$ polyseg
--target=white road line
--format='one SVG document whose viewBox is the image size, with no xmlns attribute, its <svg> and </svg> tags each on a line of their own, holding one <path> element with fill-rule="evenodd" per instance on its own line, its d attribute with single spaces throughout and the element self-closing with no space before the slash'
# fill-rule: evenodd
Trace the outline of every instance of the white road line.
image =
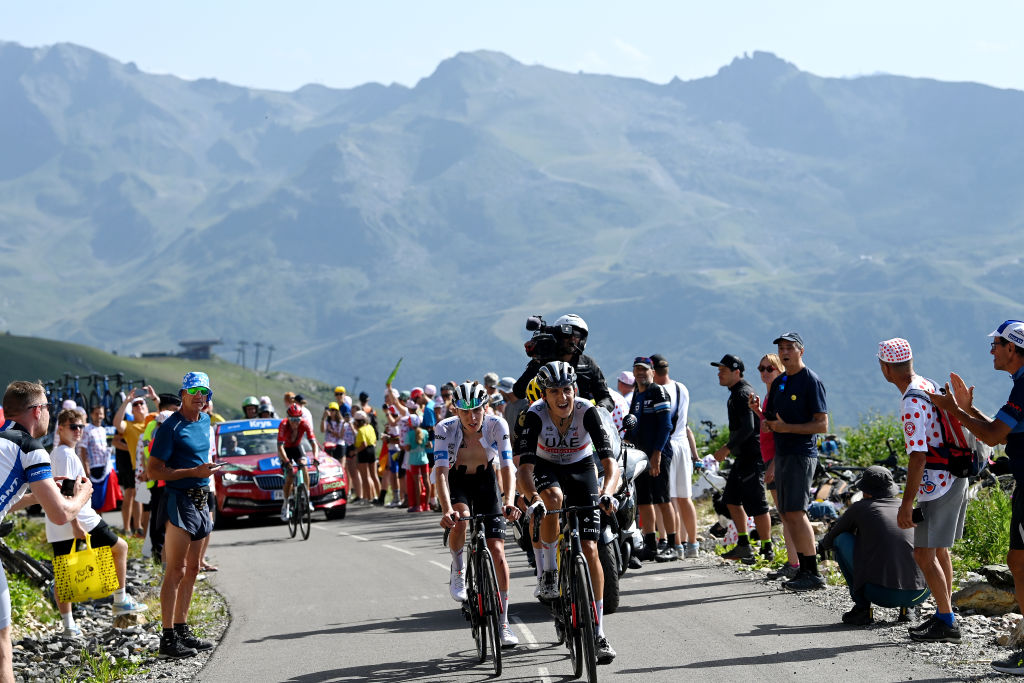
<svg viewBox="0 0 1024 683">
<path fill-rule="evenodd" d="M 414 557 L 415 553 L 409 551 L 401 548 L 386 544 L 382 544 L 382 547 L 390 549 Z"/>
<path fill-rule="evenodd" d="M 341 531 L 336 534 L 339 536 L 349 536 L 351 535 L 349 532 L 343 531 Z"/>
<path fill-rule="evenodd" d="M 541 683 L 552 683 L 552 680 L 550 676 L 549 672 L 546 667 L 538 667 L 538 675 L 539 673 Z"/>
<path fill-rule="evenodd" d="M 510 618 L 518 627 L 527 643 L 528 647 L 532 649 L 536 649 L 539 648 L 539 644 L 535 637 L 527 626 L 520 618 L 514 616 Z"/>
<path fill-rule="evenodd" d="M 450 566 L 447 566 L 439 562 L 432 560 L 431 559 L 430 563 L 446 571 L 450 571 Z"/>
<path fill-rule="evenodd" d="M 369 541 L 370 539 L 354 534 L 350 534 L 350 537 L 360 541 Z"/>
</svg>

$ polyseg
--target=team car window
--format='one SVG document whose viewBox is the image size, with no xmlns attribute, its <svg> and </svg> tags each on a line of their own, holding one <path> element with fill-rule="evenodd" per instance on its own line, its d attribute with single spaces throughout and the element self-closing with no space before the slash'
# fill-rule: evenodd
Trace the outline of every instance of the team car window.
<svg viewBox="0 0 1024 683">
<path fill-rule="evenodd" d="M 237 440 L 236 448 L 248 455 L 277 454 L 277 441 L 278 429 L 271 429 L 251 430 L 234 432 L 220 436 L 219 453 L 220 457 L 230 457 L 239 453 L 229 453 L 229 437 L 234 436 Z M 307 440 L 303 440 L 301 446 L 304 453 L 311 452 Z"/>
</svg>

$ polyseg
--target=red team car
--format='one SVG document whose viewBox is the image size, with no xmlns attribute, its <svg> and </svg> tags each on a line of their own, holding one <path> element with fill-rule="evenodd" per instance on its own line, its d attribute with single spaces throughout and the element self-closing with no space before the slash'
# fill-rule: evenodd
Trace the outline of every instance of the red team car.
<svg viewBox="0 0 1024 683">
<path fill-rule="evenodd" d="M 216 522 L 219 527 L 244 515 L 275 517 L 280 513 L 284 479 L 277 453 L 277 438 L 280 419 L 253 419 L 228 421 L 217 425 L 217 461 L 226 465 L 215 473 L 216 493 Z M 308 445 L 303 441 L 310 491 L 310 499 L 315 509 L 324 511 L 328 520 L 345 518 L 349 487 L 343 464 L 320 451 L 318 465 L 314 466 Z"/>
</svg>

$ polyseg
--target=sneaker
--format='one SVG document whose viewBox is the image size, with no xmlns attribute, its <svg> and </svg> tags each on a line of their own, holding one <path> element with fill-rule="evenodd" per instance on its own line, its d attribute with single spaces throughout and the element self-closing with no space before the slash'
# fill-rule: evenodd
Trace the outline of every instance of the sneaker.
<svg viewBox="0 0 1024 683">
<path fill-rule="evenodd" d="M 873 617 L 873 611 L 870 605 L 864 606 L 854 605 L 852 609 L 842 615 L 842 623 L 850 625 L 863 626 L 868 625 L 874 622 Z"/>
<path fill-rule="evenodd" d="M 310 502 L 308 502 L 308 508 L 310 512 L 314 512 L 315 510 L 315 509 L 314 505 Z"/>
<path fill-rule="evenodd" d="M 737 560 L 746 561 L 755 559 L 753 548 L 749 545 L 736 545 L 729 551 L 721 555 L 722 559 L 731 560 Z"/>
<path fill-rule="evenodd" d="M 112 606 L 112 610 L 113 616 L 117 616 L 125 614 L 139 613 L 148 610 L 148 605 L 138 602 L 131 596 L 126 594 L 124 602 L 119 603 L 115 602 Z"/>
<path fill-rule="evenodd" d="M 822 589 L 826 586 L 826 582 L 823 576 L 805 571 L 799 571 L 796 576 L 792 579 L 783 583 L 783 587 L 788 590 L 796 592 L 801 592 Z"/>
<path fill-rule="evenodd" d="M 168 636 L 161 633 L 159 648 L 159 656 L 162 658 L 183 658 L 196 656 L 199 652 L 195 649 L 187 646 L 174 634 Z"/>
<path fill-rule="evenodd" d="M 502 649 L 508 649 L 513 648 L 519 644 L 519 640 L 507 622 L 499 627 L 499 636 Z"/>
<path fill-rule="evenodd" d="M 937 619 L 934 614 L 917 625 L 908 628 L 908 632 L 912 637 L 915 633 L 927 631 L 933 621 Z"/>
<path fill-rule="evenodd" d="M 542 585 L 540 593 L 540 597 L 544 599 L 553 600 L 559 598 L 558 573 L 556 569 L 553 571 L 545 571 L 542 575 Z"/>
<path fill-rule="evenodd" d="M 799 572 L 799 567 L 785 563 L 782 567 L 775 571 L 770 572 L 766 575 L 769 580 L 787 579 L 793 579 Z"/>
<path fill-rule="evenodd" d="M 699 546 L 695 543 L 690 544 L 685 544 L 684 559 L 695 559 L 699 557 Z"/>
<path fill-rule="evenodd" d="M 609 643 L 605 636 L 597 636 L 596 641 L 596 656 L 597 664 L 602 665 L 610 664 L 616 656 L 616 653 Z"/>
<path fill-rule="evenodd" d="M 538 576 L 537 581 L 534 588 L 533 594 L 534 598 L 538 598 L 541 596 L 543 579 L 542 576 Z"/>
<path fill-rule="evenodd" d="M 677 559 L 684 559 L 685 555 L 685 544 L 679 544 L 674 547 L 674 551 L 676 555 Z"/>
<path fill-rule="evenodd" d="M 662 538 L 658 540 L 656 552 L 662 552 L 668 548 L 667 538 Z"/>
<path fill-rule="evenodd" d="M 81 628 L 76 624 L 69 628 L 65 628 L 61 635 L 62 638 L 66 640 L 84 640 L 84 637 Z"/>
<path fill-rule="evenodd" d="M 631 555 L 628 564 L 628 568 L 636 570 L 642 568 L 642 563 L 639 557 L 635 555 Z"/>
<path fill-rule="evenodd" d="M 450 594 L 453 600 L 457 602 L 464 602 L 468 600 L 463 571 L 456 570 L 452 564 L 450 576 Z"/>
<path fill-rule="evenodd" d="M 288 521 L 289 517 L 289 510 L 288 501 L 285 501 L 282 505 L 280 516 L 282 521 Z"/>
<path fill-rule="evenodd" d="M 678 559 L 674 548 L 670 548 L 666 545 L 665 549 L 659 549 L 655 556 L 655 561 L 660 563 L 674 561 Z"/>
<path fill-rule="evenodd" d="M 762 546 L 760 550 L 760 554 L 763 559 L 769 562 L 774 561 L 775 556 L 774 550 L 772 546 L 768 545 L 769 546 Z"/>
<path fill-rule="evenodd" d="M 180 643 L 189 648 L 199 651 L 209 650 L 213 648 L 213 643 L 199 638 L 194 634 L 188 624 L 184 624 L 176 633 L 177 638 Z"/>
<path fill-rule="evenodd" d="M 958 625 L 949 626 L 944 622 L 939 619 L 935 618 L 931 622 L 927 628 L 923 630 L 909 632 L 912 640 L 920 642 L 936 642 L 961 643 L 961 633 Z"/>
<path fill-rule="evenodd" d="M 1020 675 L 1024 674 L 1024 650 L 1014 651 L 1008 658 L 1001 660 L 995 660 L 991 662 L 991 666 L 996 670 L 1000 672 L 1016 675 Z"/>
</svg>

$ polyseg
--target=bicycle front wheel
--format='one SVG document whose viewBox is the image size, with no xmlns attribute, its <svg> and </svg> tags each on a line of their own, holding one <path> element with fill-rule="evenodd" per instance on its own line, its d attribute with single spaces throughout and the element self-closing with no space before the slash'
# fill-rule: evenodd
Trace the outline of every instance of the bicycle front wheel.
<svg viewBox="0 0 1024 683">
<path fill-rule="evenodd" d="M 561 557 L 560 565 L 561 569 L 559 577 L 560 583 L 560 605 L 565 642 L 569 651 L 573 679 L 579 678 L 583 669 L 583 657 L 575 595 L 576 586 L 572 572 L 577 570 L 575 564 L 571 560 L 571 555 L 566 551 Z"/>
<path fill-rule="evenodd" d="M 303 483 L 299 488 L 296 505 L 298 509 L 299 520 L 299 526 L 304 540 L 308 539 L 311 527 L 311 514 L 308 491 Z"/>
<path fill-rule="evenodd" d="M 492 651 L 495 676 L 499 676 L 502 671 L 502 661 L 500 635 L 501 598 L 498 589 L 494 564 L 489 551 L 484 549 L 483 554 L 481 583 L 484 595 L 483 605 L 487 625 L 489 640 Z"/>
<path fill-rule="evenodd" d="M 291 493 L 288 499 L 288 529 L 290 538 L 294 538 L 298 529 L 298 515 L 296 503 L 297 495 L 297 489 Z"/>
<path fill-rule="evenodd" d="M 577 622 L 576 632 L 581 643 L 581 655 L 582 662 L 585 666 L 589 683 L 596 683 L 597 679 L 596 644 L 596 607 L 588 565 L 584 557 L 578 556 L 575 560 L 573 594 L 575 615 Z"/>
<path fill-rule="evenodd" d="M 481 565 L 475 553 L 466 566 L 465 584 L 468 598 L 465 608 L 469 611 L 472 635 L 476 646 L 477 663 L 483 663 L 486 658 L 487 643 L 486 622 L 484 615 L 484 596 L 481 578 L 482 569 L 478 569 Z"/>
</svg>

